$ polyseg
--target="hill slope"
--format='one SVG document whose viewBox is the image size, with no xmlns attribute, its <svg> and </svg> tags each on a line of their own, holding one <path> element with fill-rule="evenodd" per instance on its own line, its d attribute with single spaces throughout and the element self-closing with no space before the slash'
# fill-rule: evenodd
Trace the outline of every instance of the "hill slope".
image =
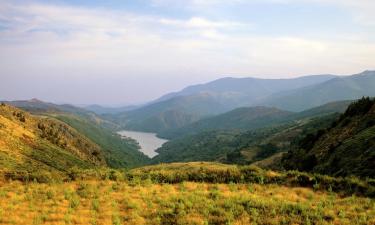
<svg viewBox="0 0 375 225">
<path fill-rule="evenodd" d="M 53 171 L 57 173 L 62 173 L 74 166 L 85 168 L 97 166 L 106 166 L 103 154 L 100 147 L 67 125 L 61 122 L 51 118 L 33 116 L 26 112 L 12 106 L 0 104 L 0 163 L 3 170 L 15 171 L 20 170 L 33 172 L 38 171 Z"/>
<path fill-rule="evenodd" d="M 351 104 L 343 115 L 328 128 L 309 135 L 300 141 L 298 147 L 288 152 L 283 159 L 283 165 L 288 169 L 297 169 L 306 171 L 310 171 L 340 176 L 354 175 L 366 177 L 375 177 L 375 99 L 364 98 L 356 102 Z"/>
</svg>

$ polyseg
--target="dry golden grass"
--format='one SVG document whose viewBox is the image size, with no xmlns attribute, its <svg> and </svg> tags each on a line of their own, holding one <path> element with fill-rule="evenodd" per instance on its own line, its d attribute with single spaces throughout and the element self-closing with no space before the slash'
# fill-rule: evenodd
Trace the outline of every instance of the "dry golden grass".
<svg viewBox="0 0 375 225">
<path fill-rule="evenodd" d="M 22 183 L 14 181 L 0 183 L 0 224 L 98 224 L 188 224 L 375 224 L 375 203 L 373 199 L 358 197 L 341 197 L 334 193 L 326 192 L 316 192 L 311 189 L 298 187 L 293 188 L 276 185 L 240 184 L 214 184 L 191 182 L 184 182 L 177 184 L 155 184 L 149 181 L 144 181 L 140 183 L 105 181 L 95 180 L 91 181 L 80 181 L 57 184 Z"/>
</svg>

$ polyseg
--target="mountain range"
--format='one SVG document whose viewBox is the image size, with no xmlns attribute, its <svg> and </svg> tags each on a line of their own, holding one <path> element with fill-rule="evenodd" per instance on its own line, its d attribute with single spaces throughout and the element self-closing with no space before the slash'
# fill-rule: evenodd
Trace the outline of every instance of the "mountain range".
<svg viewBox="0 0 375 225">
<path fill-rule="evenodd" d="M 269 79 L 247 78 L 225 78 L 213 81 L 205 84 L 190 86 L 178 92 L 168 94 L 145 105 L 134 110 L 113 114 L 108 114 L 103 117 L 113 122 L 125 129 L 160 133 L 164 133 L 188 126 L 193 124 L 201 119 L 210 117 L 231 111 L 240 107 L 253 107 L 258 106 L 271 107 L 275 107 L 281 110 L 293 112 L 299 112 L 331 102 L 357 99 L 363 96 L 375 96 L 375 71 L 363 71 L 365 72 L 349 76 L 318 75 L 289 79 Z"/>
</svg>

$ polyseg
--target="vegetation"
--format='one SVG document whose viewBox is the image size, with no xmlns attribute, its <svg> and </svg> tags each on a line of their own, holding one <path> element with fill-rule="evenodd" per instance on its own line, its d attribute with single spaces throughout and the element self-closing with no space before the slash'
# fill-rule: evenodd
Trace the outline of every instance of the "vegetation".
<svg viewBox="0 0 375 225">
<path fill-rule="evenodd" d="M 123 173 L 114 170 L 106 171 L 79 171 L 75 181 L 60 183 L 53 182 L 48 184 L 33 182 L 1 181 L 0 192 L 0 224 L 371 224 L 375 222 L 375 200 L 368 197 L 373 189 L 373 183 L 351 179 L 340 179 L 303 173 L 292 172 L 283 174 L 270 171 L 265 171 L 255 167 L 240 167 L 207 163 L 191 163 L 189 164 L 173 164 L 142 168 Z M 344 185 L 350 185 L 351 189 Z"/>
<path fill-rule="evenodd" d="M 322 117 L 311 116 L 311 112 L 303 112 L 304 116 L 286 115 L 293 117 L 292 121 L 256 130 L 219 130 L 200 133 L 175 139 L 158 150 L 159 154 L 152 162 L 189 161 L 207 160 L 228 163 L 266 165 L 265 161 L 278 156 L 283 166 L 307 171 L 331 174 L 336 177 L 314 173 L 292 171 L 272 171 L 252 165 L 235 165 L 201 162 L 162 164 L 131 169 L 111 169 L 105 166 L 128 168 L 148 163 L 149 159 L 138 151 L 136 143 L 124 139 L 101 125 L 101 121 L 87 114 L 38 112 L 39 116 L 32 115 L 17 108 L 4 104 L 0 105 L 0 166 L 0 224 L 375 224 L 375 181 L 373 176 L 375 120 L 375 99 L 365 98 L 349 106 L 343 115 L 327 114 L 326 106 L 317 110 Z M 281 156 L 288 149 L 288 155 Z M 273 167 L 281 166 L 272 162 Z"/>
<path fill-rule="evenodd" d="M 297 141 L 297 145 L 284 156 L 283 161 L 284 167 L 288 169 L 296 169 L 304 171 L 310 171 L 340 176 L 355 175 L 365 177 L 375 177 L 375 171 L 372 169 L 375 168 L 375 153 L 374 149 L 375 143 L 375 99 L 363 98 L 351 104 L 345 112 L 326 129 L 321 129 L 313 133 L 308 134 L 302 139 Z"/>
<path fill-rule="evenodd" d="M 253 130 L 280 123 L 286 120 L 286 118 L 294 113 L 284 111 L 274 108 L 262 107 L 245 107 L 241 108 L 238 108 L 226 113 L 200 120 L 189 125 L 179 128 L 175 129 L 171 129 L 158 133 L 158 136 L 169 139 L 173 139 L 178 137 L 200 133 L 205 131 L 220 130 L 229 130 L 234 129 L 249 130 Z"/>
<path fill-rule="evenodd" d="M 66 140 L 62 140 L 57 136 L 56 128 L 61 132 L 67 129 L 67 127 L 74 128 L 82 136 L 89 140 L 97 146 L 93 150 L 95 154 L 100 151 L 105 159 L 107 165 L 116 168 L 121 168 L 125 167 L 130 168 L 146 164 L 149 160 L 147 156 L 138 151 L 139 146 L 135 144 L 133 140 L 123 139 L 114 132 L 118 127 L 117 125 L 108 121 L 104 120 L 93 113 L 81 108 L 69 105 L 57 105 L 52 103 L 48 103 L 35 99 L 25 101 L 17 101 L 7 102 L 7 103 L 21 108 L 36 115 L 44 117 L 45 119 L 43 123 L 37 125 L 42 132 L 42 136 L 60 147 L 66 147 Z M 59 127 L 56 127 L 47 121 L 53 121 L 57 122 L 56 119 L 60 120 Z M 78 147 L 77 148 L 84 148 L 84 146 Z"/>
<path fill-rule="evenodd" d="M 328 127 L 337 115 L 333 114 L 327 116 L 310 119 L 301 120 L 261 129 L 248 131 L 234 130 L 219 130 L 203 132 L 193 135 L 189 135 L 169 141 L 156 151 L 160 154 L 152 159 L 152 163 L 171 162 L 207 161 L 216 161 L 228 163 L 249 164 L 269 157 L 275 154 L 288 151 L 294 143 L 294 139 L 301 135 L 314 131 L 320 128 Z"/>
<path fill-rule="evenodd" d="M 64 173 L 73 166 L 81 168 L 90 168 L 96 166 L 105 166 L 106 164 L 102 152 L 98 146 L 72 128 L 56 120 L 49 118 L 33 116 L 26 112 L 14 107 L 2 103 L 0 107 L 0 163 L 2 171 L 19 171 L 27 173 L 42 173 L 48 171 L 58 174 Z"/>
</svg>

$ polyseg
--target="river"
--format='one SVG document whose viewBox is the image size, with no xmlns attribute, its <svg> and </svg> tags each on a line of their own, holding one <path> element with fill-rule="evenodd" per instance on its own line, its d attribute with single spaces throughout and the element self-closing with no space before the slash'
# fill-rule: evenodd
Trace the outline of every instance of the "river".
<svg viewBox="0 0 375 225">
<path fill-rule="evenodd" d="M 162 146 L 164 143 L 168 141 L 169 140 L 158 138 L 155 133 L 152 133 L 140 132 L 123 130 L 118 132 L 121 136 L 124 136 L 129 137 L 136 140 L 139 144 L 141 148 L 140 147 L 140 151 L 144 153 L 146 155 L 152 158 L 158 154 L 155 150 Z"/>
</svg>

